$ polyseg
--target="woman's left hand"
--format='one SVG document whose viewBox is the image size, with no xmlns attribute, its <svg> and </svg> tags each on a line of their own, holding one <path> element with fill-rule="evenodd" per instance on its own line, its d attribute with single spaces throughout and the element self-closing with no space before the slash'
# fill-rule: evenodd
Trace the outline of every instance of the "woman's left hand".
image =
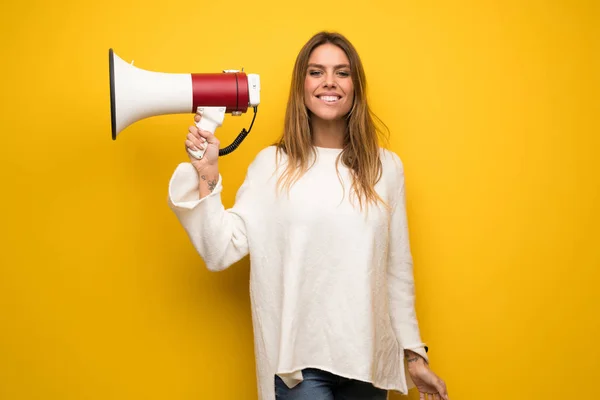
<svg viewBox="0 0 600 400">
<path fill-rule="evenodd" d="M 414 353 L 408 357 L 408 372 L 419 392 L 419 400 L 424 400 L 426 399 L 425 395 L 428 395 L 428 399 L 439 400 L 449 400 L 445 382 L 441 379 L 430 369 L 428 365 L 422 357 Z"/>
</svg>

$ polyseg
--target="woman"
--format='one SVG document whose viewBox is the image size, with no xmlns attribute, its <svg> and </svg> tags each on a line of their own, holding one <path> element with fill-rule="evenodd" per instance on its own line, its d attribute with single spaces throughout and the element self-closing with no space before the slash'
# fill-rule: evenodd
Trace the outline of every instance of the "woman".
<svg viewBox="0 0 600 400">
<path fill-rule="evenodd" d="M 219 140 L 213 135 L 191 126 L 185 142 L 187 150 L 207 149 L 203 158 L 180 164 L 173 174 L 169 189 L 169 203 L 208 268 L 213 271 L 223 270 L 249 254 L 251 263 L 250 284 L 259 400 L 385 399 L 390 390 L 406 393 L 415 384 L 423 398 L 448 399 L 444 382 L 429 369 L 425 343 L 421 341 L 414 305 L 414 286 L 405 209 L 403 164 L 396 154 L 379 147 L 376 128 L 367 103 L 364 71 L 357 52 L 347 39 L 339 34 L 323 32 L 312 37 L 299 53 L 295 64 L 283 135 L 277 144 L 262 150 L 252 162 L 232 208 L 226 210 L 221 202 L 222 180 L 218 167 Z"/>
</svg>

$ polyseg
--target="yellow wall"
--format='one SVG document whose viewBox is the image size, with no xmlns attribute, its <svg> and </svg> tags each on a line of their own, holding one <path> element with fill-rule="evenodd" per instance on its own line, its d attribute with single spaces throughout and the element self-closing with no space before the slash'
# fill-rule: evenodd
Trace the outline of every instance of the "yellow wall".
<svg viewBox="0 0 600 400">
<path fill-rule="evenodd" d="M 221 160 L 225 203 L 230 206 L 253 155 L 277 137 L 281 126 L 293 61 L 303 42 L 319 29 L 341 30 L 355 43 L 366 65 L 373 108 L 392 130 L 391 146 L 405 161 L 408 186 L 408 206 L 416 268 L 419 318 L 435 370 L 447 381 L 452 399 L 566 399 L 575 396 L 594 397 L 599 368 L 599 170 L 599 61 L 600 15 L 598 1 L 397 1 L 293 2 L 259 0 L 231 6 L 227 2 L 5 1 L 0 7 L 2 168 L 2 248 L 0 255 L 0 399 L 124 399 L 256 399 L 246 259 L 222 274 L 207 273 L 166 203 L 167 180 L 178 163 L 186 160 L 183 143 L 191 115 L 153 117 L 129 127 L 114 143 L 110 137 L 108 48 L 141 68 L 169 72 L 212 72 L 243 67 L 262 76 L 262 103 L 254 130 L 237 152 Z M 230 142 L 252 116 L 228 117 L 218 136 Z"/>
</svg>

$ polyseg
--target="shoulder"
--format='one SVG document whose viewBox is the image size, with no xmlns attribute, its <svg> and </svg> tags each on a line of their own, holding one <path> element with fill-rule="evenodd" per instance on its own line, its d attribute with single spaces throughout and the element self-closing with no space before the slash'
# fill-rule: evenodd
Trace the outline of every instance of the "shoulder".
<svg viewBox="0 0 600 400">
<path fill-rule="evenodd" d="M 395 198 L 396 194 L 404 188 L 405 184 L 405 180 L 404 165 L 403 161 L 399 155 L 393 151 L 385 148 L 380 148 L 380 157 L 382 164 L 382 169 L 381 184 L 385 186 L 390 193 L 394 193 L 393 197 Z"/>
<path fill-rule="evenodd" d="M 405 183 L 404 168 L 404 164 L 400 156 L 393 151 L 385 148 L 380 148 L 380 157 L 382 164 L 382 169 L 381 184 L 385 186 L 387 193 L 389 193 L 392 204 L 395 204 L 398 199 L 398 193 L 401 193 L 404 189 Z"/>
<path fill-rule="evenodd" d="M 382 163 L 383 175 L 393 177 L 397 179 L 399 178 L 402 179 L 404 174 L 404 164 L 402 160 L 397 153 L 391 150 L 384 148 L 380 148 L 380 158 Z"/>
<path fill-rule="evenodd" d="M 260 150 L 253 159 L 248 167 L 248 173 L 252 175 L 261 175 L 265 173 L 269 173 L 270 174 L 275 171 L 277 163 L 277 148 L 275 145 L 271 145 Z"/>
<path fill-rule="evenodd" d="M 282 155 L 285 156 L 284 152 L 278 152 L 278 147 L 275 145 L 271 145 L 266 147 L 259 151 L 251 163 L 251 166 L 261 167 L 274 168 L 276 164 L 278 156 L 280 163 L 282 158 L 283 159 Z"/>
</svg>

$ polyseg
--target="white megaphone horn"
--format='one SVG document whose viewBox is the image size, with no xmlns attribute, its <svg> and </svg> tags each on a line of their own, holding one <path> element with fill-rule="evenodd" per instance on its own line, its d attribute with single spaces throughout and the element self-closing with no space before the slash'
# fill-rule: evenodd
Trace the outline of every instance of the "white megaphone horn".
<svg viewBox="0 0 600 400">
<path fill-rule="evenodd" d="M 136 67 L 126 62 L 109 49 L 110 98 L 111 108 L 112 140 L 116 140 L 118 134 L 127 127 L 137 121 L 148 117 L 168 114 L 189 113 L 199 112 L 203 116 L 197 126 L 201 129 L 214 133 L 217 127 L 221 126 L 226 113 L 238 116 L 246 112 L 249 107 L 254 108 L 254 116 L 248 130 L 244 129 L 231 145 L 219 150 L 219 156 L 228 154 L 235 150 L 250 131 L 254 122 L 260 100 L 260 78 L 258 74 L 249 74 L 235 70 L 225 70 L 221 73 L 167 73 L 147 71 Z M 205 151 L 202 149 L 196 152 L 188 151 L 196 158 L 201 159 Z"/>
</svg>

